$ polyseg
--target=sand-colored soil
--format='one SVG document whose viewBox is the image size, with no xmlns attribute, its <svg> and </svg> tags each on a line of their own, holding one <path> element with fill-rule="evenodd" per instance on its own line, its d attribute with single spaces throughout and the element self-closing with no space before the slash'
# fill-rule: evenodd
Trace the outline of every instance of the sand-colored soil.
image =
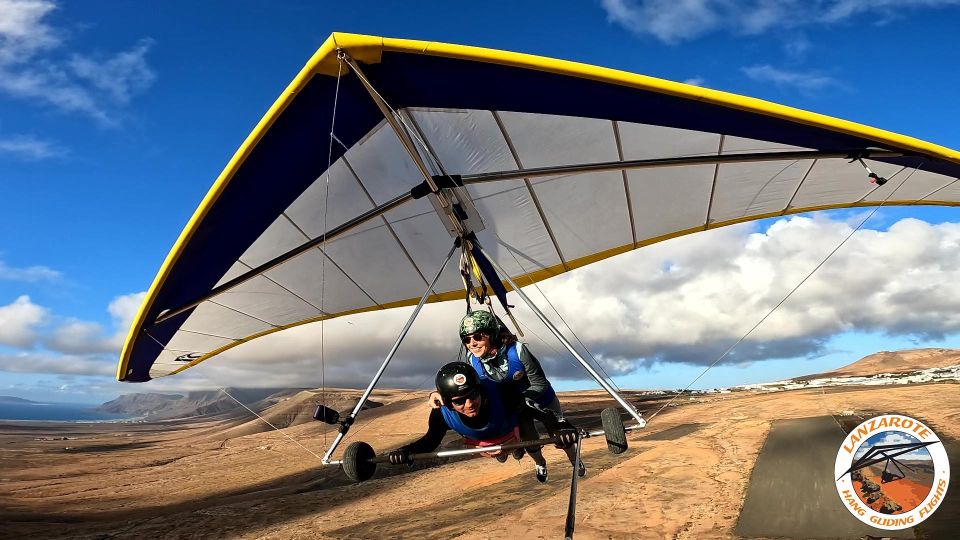
<svg viewBox="0 0 960 540">
<path fill-rule="evenodd" d="M 560 450 L 544 449 L 552 471 L 547 484 L 536 483 L 530 460 L 500 464 L 490 458 L 403 467 L 382 467 L 371 481 L 351 485 L 336 467 L 320 467 L 317 455 L 333 437 L 329 427 L 314 423 L 236 437 L 235 421 L 196 421 L 158 424 L 57 425 L 21 423 L 0 427 L 0 538 L 242 538 L 255 539 L 376 538 L 561 538 L 571 470 Z M 608 453 L 602 437 L 586 440 L 583 452 L 589 474 L 580 482 L 576 538 L 733 538 L 753 469 L 773 423 L 785 419 L 831 416 L 850 409 L 859 413 L 896 412 L 916 416 L 935 429 L 942 438 L 960 439 L 960 388 L 953 383 L 890 387 L 846 388 L 837 392 L 822 389 L 760 394 L 729 394 L 683 399 L 651 420 L 648 428 L 630 437 L 630 449 L 619 457 Z M 385 406 L 365 412 L 347 440 L 367 440 L 382 452 L 422 434 L 427 416 L 423 393 L 381 392 L 373 397 Z M 596 392 L 562 396 L 575 419 L 595 421 L 599 410 L 612 404 Z M 948 509 L 933 516 L 957 531 L 960 514 Z M 954 482 L 948 490 L 947 500 L 960 494 Z"/>
</svg>

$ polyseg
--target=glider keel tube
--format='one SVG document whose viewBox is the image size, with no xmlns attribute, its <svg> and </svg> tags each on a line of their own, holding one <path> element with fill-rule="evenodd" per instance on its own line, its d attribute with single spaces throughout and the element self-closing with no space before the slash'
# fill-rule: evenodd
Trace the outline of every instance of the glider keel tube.
<svg viewBox="0 0 960 540">
<path fill-rule="evenodd" d="M 631 405 L 602 378 L 593 367 L 589 365 L 560 331 L 543 313 L 512 279 L 509 275 L 483 247 L 475 244 L 495 268 L 499 274 L 503 276 L 518 295 L 565 347 L 580 363 L 587 371 L 617 402 L 621 406 L 637 421 L 639 427 L 644 427 L 647 423 L 640 415 L 636 408 Z"/>
<path fill-rule="evenodd" d="M 444 216 L 457 236 L 462 236 L 465 232 L 463 225 L 453 213 L 451 203 L 440 190 L 426 164 L 418 151 L 406 125 L 401 125 L 401 119 L 399 115 L 385 100 L 372 84 L 355 61 L 345 54 L 344 60 L 356 75 L 380 110 L 391 127 L 409 156 L 420 172 L 431 191 L 435 196 Z M 431 155 L 434 161 L 439 165 L 439 158 Z M 429 148 L 424 145 L 424 150 L 429 153 Z"/>
<path fill-rule="evenodd" d="M 341 427 L 337 436 L 321 460 L 323 464 L 331 464 L 330 459 L 333 453 L 345 436 L 360 410 L 366 402 L 385 370 L 388 364 L 392 359 L 427 300 L 433 291 L 433 289 L 456 250 L 461 246 L 460 238 L 457 238 L 435 276 L 428 286 L 391 349 L 383 361 L 375 375 L 351 412 L 341 423 Z"/>
</svg>

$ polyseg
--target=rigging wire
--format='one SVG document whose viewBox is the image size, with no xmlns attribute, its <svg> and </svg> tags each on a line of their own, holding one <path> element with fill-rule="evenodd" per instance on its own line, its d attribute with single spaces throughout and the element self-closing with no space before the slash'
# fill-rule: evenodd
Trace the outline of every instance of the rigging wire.
<svg viewBox="0 0 960 540">
<path fill-rule="evenodd" d="M 424 387 L 424 385 L 435 375 L 428 374 L 427 377 L 422 380 L 413 388 L 402 394 L 397 401 L 403 401 L 414 392 L 418 391 Z M 454 354 L 455 361 L 466 361 L 466 348 L 461 342 L 455 350 L 457 351 Z M 343 439 L 345 441 L 353 435 L 358 433 L 371 424 L 371 422 L 367 422 L 352 429 Z"/>
<path fill-rule="evenodd" d="M 571 365 L 575 366 L 579 365 L 561 351 L 546 341 L 541 335 L 534 331 L 531 325 L 525 322 L 521 323 L 518 319 L 518 324 L 522 324 L 525 330 L 529 332 L 546 348 L 551 350 L 556 357 L 565 357 Z"/>
<path fill-rule="evenodd" d="M 444 175 L 447 175 L 446 171 L 438 157 L 434 155 L 430 148 L 420 136 L 417 130 L 411 128 L 404 116 L 397 111 L 384 97 L 374 85 L 361 73 L 357 71 L 356 75 L 367 82 L 367 88 L 373 92 L 378 97 L 404 129 L 408 137 L 409 137 L 420 145 L 422 152 L 432 161 L 432 165 Z"/>
<path fill-rule="evenodd" d="M 495 233 L 494 235 L 499 243 L 507 248 L 506 252 L 509 252 L 523 273 L 528 276 L 530 282 L 537 290 L 560 319 L 593 362 L 600 370 L 603 374 L 607 382 L 620 393 L 621 390 L 606 371 L 590 350 L 586 346 L 555 306 L 546 294 L 540 287 L 538 282 L 534 281 L 530 274 L 516 255 L 506 242 Z"/>
<path fill-rule="evenodd" d="M 287 433 L 270 422 L 265 418 L 251 409 L 246 405 L 226 391 L 226 389 L 222 387 L 218 389 L 238 404 L 275 430 L 283 435 L 288 439 L 308 452 L 322 462 L 322 457 L 315 453 L 295 439 Z"/>
<path fill-rule="evenodd" d="M 321 266 L 320 311 L 325 314 L 325 270 L 327 254 L 327 222 L 329 203 L 329 194 L 330 172 L 332 165 L 332 156 L 334 140 L 340 141 L 335 135 L 335 125 L 344 54 L 343 50 L 338 50 L 338 70 L 332 112 L 328 146 L 328 161 L 325 176 L 325 184 L 323 218 L 323 225 L 324 237 L 320 248 L 322 253 Z M 325 375 L 325 318 L 320 320 L 320 353 L 321 375 L 321 401 L 326 401 Z M 324 430 L 323 435 L 324 447 L 327 443 L 327 431 Z"/>
<path fill-rule="evenodd" d="M 406 400 L 408 396 L 422 389 L 426 382 L 435 376 L 428 374 L 426 378 L 425 378 L 413 388 L 407 391 L 394 401 L 395 404 Z M 362 424 L 355 424 L 352 428 L 344 437 L 342 442 L 355 435 L 373 423 L 371 420 Z"/>
<path fill-rule="evenodd" d="M 712 368 L 730 353 L 781 306 L 853 236 L 857 232 L 861 229 L 868 220 L 872 218 L 903 185 L 910 176 L 907 176 L 876 206 L 868 214 L 841 242 L 802 279 L 770 310 L 755 324 L 732 345 L 728 348 L 710 364 L 692 381 L 646 419 L 648 423 L 707 373 Z M 878 184 L 874 191 L 879 188 L 882 184 Z"/>
</svg>

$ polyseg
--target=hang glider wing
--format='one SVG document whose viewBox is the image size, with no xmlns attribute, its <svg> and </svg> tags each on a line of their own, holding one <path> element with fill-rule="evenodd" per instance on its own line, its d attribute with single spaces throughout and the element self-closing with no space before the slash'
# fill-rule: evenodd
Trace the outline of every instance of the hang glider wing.
<svg viewBox="0 0 960 540">
<path fill-rule="evenodd" d="M 432 176 L 462 183 L 480 218 L 474 221 L 479 241 L 520 286 L 661 240 L 744 221 L 820 209 L 892 204 L 960 204 L 960 153 L 916 139 L 759 100 L 584 64 L 479 48 L 335 33 L 327 40 L 263 118 L 224 169 L 167 256 L 130 331 L 118 367 L 118 380 L 137 382 L 175 373 L 239 344 L 278 330 L 326 318 L 416 303 L 453 242 L 434 194 L 414 199 L 410 191 Z M 430 301 L 463 297 L 463 286 L 454 264 L 440 276 Z M 401 143 L 397 123 L 403 124 L 413 145 Z M 870 184 L 866 168 L 889 182 Z"/>
</svg>

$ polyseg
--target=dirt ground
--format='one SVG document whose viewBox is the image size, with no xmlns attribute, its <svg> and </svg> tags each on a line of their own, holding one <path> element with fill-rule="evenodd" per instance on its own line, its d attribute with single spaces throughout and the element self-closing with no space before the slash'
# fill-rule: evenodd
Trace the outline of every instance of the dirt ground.
<svg viewBox="0 0 960 540">
<path fill-rule="evenodd" d="M 88 424 L 6 423 L 0 427 L 0 538 L 232 538 L 255 539 L 376 538 L 557 538 L 563 535 L 571 470 L 562 452 L 549 446 L 544 451 L 552 470 L 547 484 L 536 483 L 530 459 L 500 464 L 490 458 L 416 464 L 413 468 L 381 466 L 373 480 L 352 485 L 336 467 L 321 467 L 318 459 L 334 434 L 329 426 L 316 423 L 236 437 L 225 436 L 236 422 L 208 420 L 139 424 Z M 588 471 L 579 486 L 576 538 L 662 538 L 689 539 L 734 538 L 754 467 L 772 426 L 780 420 L 840 416 L 840 412 L 896 412 L 919 417 L 945 439 L 960 440 L 960 388 L 954 383 L 924 385 L 805 390 L 773 393 L 735 393 L 683 399 L 653 418 L 648 427 L 629 436 L 630 450 L 618 456 L 608 453 L 602 437 L 585 440 L 583 455 Z M 372 397 L 385 405 L 363 413 L 346 441 L 365 440 L 382 452 L 422 435 L 426 425 L 425 394 L 384 391 Z M 596 391 L 560 395 L 575 422 L 596 424 L 601 409 L 613 403 Z M 955 505 L 937 517 L 955 531 L 960 525 Z M 657 400 L 640 403 L 647 416 L 663 402 Z M 947 499 L 960 497 L 955 480 L 948 489 Z M 788 461 L 796 474 L 809 474 Z M 923 534 L 936 539 L 939 528 Z M 832 471 L 833 460 L 823 466 Z"/>
</svg>

